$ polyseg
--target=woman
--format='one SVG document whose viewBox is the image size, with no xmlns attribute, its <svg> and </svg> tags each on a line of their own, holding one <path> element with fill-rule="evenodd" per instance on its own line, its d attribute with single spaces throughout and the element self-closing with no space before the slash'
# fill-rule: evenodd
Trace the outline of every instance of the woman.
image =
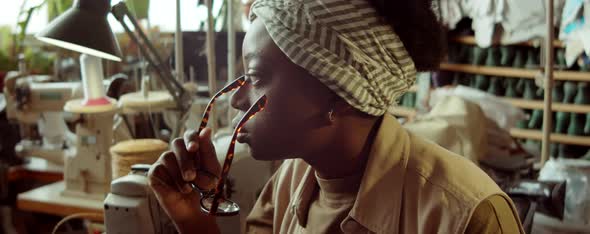
<svg viewBox="0 0 590 234">
<path fill-rule="evenodd" d="M 510 200 L 485 173 L 465 159 L 407 133 L 386 110 L 415 82 L 416 71 L 436 68 L 442 56 L 441 30 L 427 0 L 410 1 L 324 0 L 256 0 L 251 9 L 252 24 L 243 43 L 244 64 L 248 82 L 233 94 L 231 101 L 233 107 L 244 113 L 263 93 L 268 97 L 267 107 L 246 124 L 238 140 L 249 145 L 252 157 L 261 160 L 286 160 L 264 188 L 247 221 L 247 232 L 252 233 L 480 233 L 521 233 L 522 229 Z M 211 131 L 207 128 L 199 135 L 192 131 L 173 141 L 171 152 L 164 153 L 151 169 L 149 175 L 150 183 L 160 203 L 181 233 L 217 233 L 218 229 L 214 218 L 200 212 L 199 197 L 191 188 L 191 183 L 203 188 L 212 188 L 217 180 L 209 174 L 219 175 L 220 169 L 210 137 Z"/>
</svg>

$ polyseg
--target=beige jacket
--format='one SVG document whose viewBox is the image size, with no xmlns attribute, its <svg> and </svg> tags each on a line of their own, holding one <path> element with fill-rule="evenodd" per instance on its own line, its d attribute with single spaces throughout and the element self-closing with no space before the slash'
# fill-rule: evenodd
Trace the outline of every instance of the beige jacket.
<svg viewBox="0 0 590 234">
<path fill-rule="evenodd" d="M 494 195 L 498 195 L 510 200 L 488 176 L 471 162 L 434 144 L 412 135 L 402 128 L 393 116 L 385 115 L 372 147 L 371 151 L 355 203 L 349 214 L 341 224 L 342 231 L 348 233 L 463 233 L 476 207 L 484 200 Z M 272 228 L 272 233 L 304 233 L 307 219 L 306 208 L 309 204 L 317 182 L 311 167 L 300 159 L 286 161 L 266 185 L 247 220 L 247 233 L 268 233 Z M 510 206 L 515 217 L 517 217 L 514 206 L 510 201 Z"/>
</svg>

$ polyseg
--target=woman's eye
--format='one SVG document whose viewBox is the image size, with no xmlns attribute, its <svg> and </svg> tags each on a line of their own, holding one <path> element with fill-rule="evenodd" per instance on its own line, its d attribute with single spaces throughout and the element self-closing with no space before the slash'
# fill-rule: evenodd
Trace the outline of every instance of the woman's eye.
<svg viewBox="0 0 590 234">
<path fill-rule="evenodd" d="M 254 80 L 253 78 L 252 83 L 252 85 L 255 86 L 259 86 L 261 84 L 261 80 Z"/>
<path fill-rule="evenodd" d="M 253 75 L 249 75 L 248 78 L 248 79 L 251 84 L 251 85 L 256 86 L 260 85 L 262 80 L 257 77 Z"/>
</svg>

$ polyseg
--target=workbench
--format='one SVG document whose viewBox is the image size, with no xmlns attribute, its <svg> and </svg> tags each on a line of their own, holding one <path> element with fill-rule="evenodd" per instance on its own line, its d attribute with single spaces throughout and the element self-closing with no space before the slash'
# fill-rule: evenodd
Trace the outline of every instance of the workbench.
<svg viewBox="0 0 590 234">
<path fill-rule="evenodd" d="M 31 157 L 25 164 L 16 166 L 10 167 L 8 171 L 8 181 L 15 182 L 22 180 L 32 180 L 38 182 L 45 183 L 46 185 L 18 194 L 16 205 L 19 210 L 37 213 L 42 213 L 65 217 L 66 216 L 77 213 L 103 213 L 103 200 L 95 200 L 73 197 L 65 197 L 60 193 L 64 190 L 63 173 L 63 166 L 55 164 L 42 158 Z M 99 220 L 92 221 L 103 222 L 102 218 Z"/>
<path fill-rule="evenodd" d="M 30 157 L 26 163 L 22 165 L 11 166 L 8 170 L 8 181 L 11 182 L 25 179 L 29 179 L 41 182 L 49 183 L 59 181 L 63 179 L 63 166 L 55 164 L 42 158 Z"/>
<path fill-rule="evenodd" d="M 50 184 L 19 194 L 17 200 L 17 205 L 18 209 L 25 211 L 42 213 L 65 217 L 73 214 L 82 213 L 98 213 L 103 214 L 103 200 L 97 200 L 78 197 L 73 197 L 69 196 L 65 197 L 61 194 L 65 186 L 65 181 L 61 181 Z M 92 218 L 91 220 L 99 222 L 103 222 L 103 217 L 99 218 Z"/>
</svg>

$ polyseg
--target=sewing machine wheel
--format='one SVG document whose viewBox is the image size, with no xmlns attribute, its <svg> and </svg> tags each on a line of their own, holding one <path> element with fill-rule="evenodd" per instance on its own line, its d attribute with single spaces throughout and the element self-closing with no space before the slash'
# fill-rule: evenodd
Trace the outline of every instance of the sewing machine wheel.
<svg viewBox="0 0 590 234">
<path fill-rule="evenodd" d="M 211 214 L 211 215 L 218 216 L 231 216 L 238 215 L 240 209 L 237 203 L 222 197 L 223 198 L 219 198 L 218 202 L 219 202 L 218 208 L 216 213 Z M 209 214 L 214 198 L 215 194 L 211 194 L 204 197 L 201 200 L 201 210 Z"/>
</svg>

